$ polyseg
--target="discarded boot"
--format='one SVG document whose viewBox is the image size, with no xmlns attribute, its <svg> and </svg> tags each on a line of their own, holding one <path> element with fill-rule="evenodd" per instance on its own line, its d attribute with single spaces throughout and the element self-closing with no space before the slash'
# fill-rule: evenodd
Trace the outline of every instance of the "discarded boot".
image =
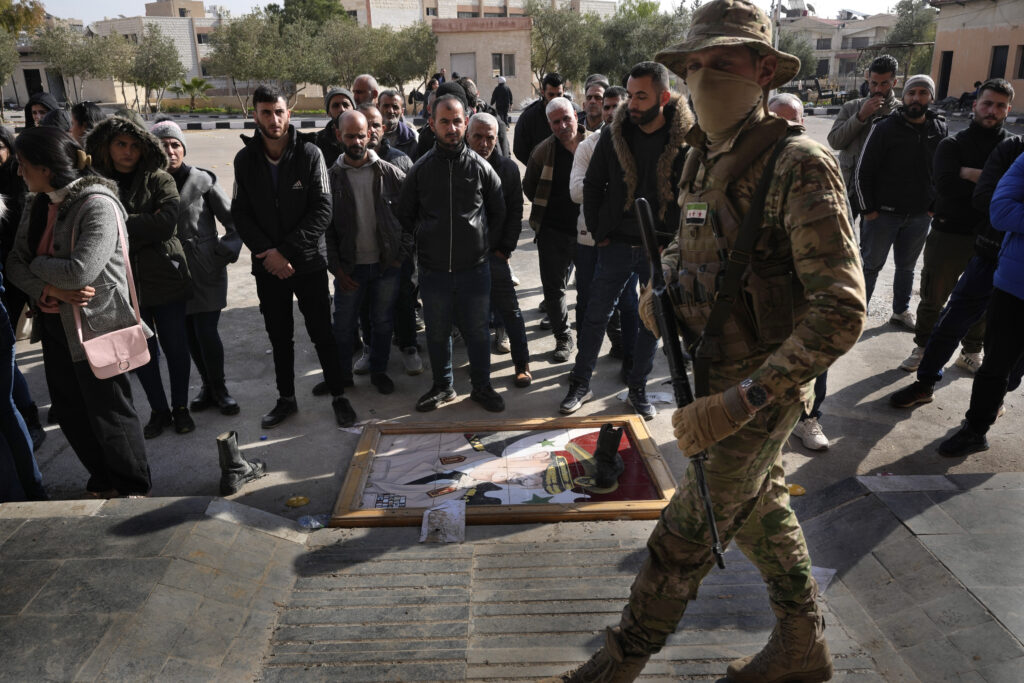
<svg viewBox="0 0 1024 683">
<path fill-rule="evenodd" d="M 241 456 L 237 443 L 237 432 L 230 431 L 220 434 L 217 438 L 218 453 L 222 474 L 220 482 L 220 493 L 224 496 L 231 495 L 237 492 L 247 483 L 267 475 L 266 463 L 257 459 L 248 460 Z"/>
<path fill-rule="evenodd" d="M 601 427 L 594 454 L 597 465 L 597 469 L 595 477 L 596 488 L 610 488 L 614 486 L 625 468 L 622 458 L 618 451 L 622 436 L 623 428 L 615 428 L 611 423 L 606 423 Z"/>
<path fill-rule="evenodd" d="M 618 639 L 619 627 L 607 629 L 605 646 L 598 650 L 589 661 L 574 669 L 559 676 L 543 679 L 540 683 L 630 683 L 638 677 L 649 659 L 649 655 L 640 656 L 634 655 L 626 655 Z"/>
<path fill-rule="evenodd" d="M 764 648 L 755 655 L 733 661 L 727 668 L 727 680 L 736 683 L 781 683 L 785 681 L 799 681 L 803 683 L 813 683 L 830 680 L 833 674 L 833 667 L 829 650 L 823 634 L 825 626 L 823 616 L 816 611 L 804 614 L 780 616 Z"/>
</svg>

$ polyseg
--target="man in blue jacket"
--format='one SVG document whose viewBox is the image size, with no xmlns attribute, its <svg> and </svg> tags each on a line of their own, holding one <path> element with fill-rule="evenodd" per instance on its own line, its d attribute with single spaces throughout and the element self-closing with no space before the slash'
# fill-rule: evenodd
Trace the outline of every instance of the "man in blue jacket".
<svg viewBox="0 0 1024 683">
<path fill-rule="evenodd" d="M 252 253 L 252 272 L 256 280 L 258 300 L 272 348 L 279 399 L 274 408 L 260 420 L 263 429 L 276 427 L 297 411 L 294 382 L 293 297 L 297 299 L 308 333 L 313 342 L 332 398 L 332 405 L 337 423 L 346 428 L 355 423 L 356 415 L 344 395 L 344 379 L 331 325 L 331 304 L 328 286 L 325 232 L 331 218 L 331 191 L 322 154 L 313 142 L 303 141 L 291 124 L 285 96 L 275 88 L 261 85 L 253 94 L 257 132 L 234 158 L 235 184 L 231 210 L 239 235 Z"/>
</svg>

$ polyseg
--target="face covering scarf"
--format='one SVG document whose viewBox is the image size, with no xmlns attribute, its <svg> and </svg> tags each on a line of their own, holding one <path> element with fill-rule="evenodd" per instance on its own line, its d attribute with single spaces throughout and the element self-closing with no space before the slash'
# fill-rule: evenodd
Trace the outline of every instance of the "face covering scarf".
<svg viewBox="0 0 1024 683">
<path fill-rule="evenodd" d="M 749 116 L 752 110 L 761 104 L 763 93 L 761 86 L 749 79 L 728 72 L 705 67 L 688 76 L 686 82 L 690 93 L 698 124 L 712 143 L 726 137 Z"/>
</svg>

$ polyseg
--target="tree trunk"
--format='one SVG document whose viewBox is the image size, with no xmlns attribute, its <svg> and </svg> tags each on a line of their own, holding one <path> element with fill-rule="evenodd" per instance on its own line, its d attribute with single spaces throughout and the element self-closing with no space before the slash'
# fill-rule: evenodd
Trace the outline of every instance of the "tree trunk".
<svg viewBox="0 0 1024 683">
<path fill-rule="evenodd" d="M 16 82 L 14 78 L 14 77 L 13 73 L 11 77 L 12 82 L 12 86 L 14 91 L 15 99 L 20 105 L 20 97 L 18 94 Z"/>
</svg>

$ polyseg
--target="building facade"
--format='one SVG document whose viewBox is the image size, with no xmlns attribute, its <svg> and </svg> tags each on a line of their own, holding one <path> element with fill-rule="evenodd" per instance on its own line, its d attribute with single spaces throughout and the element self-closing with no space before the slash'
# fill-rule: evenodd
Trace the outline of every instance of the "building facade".
<svg viewBox="0 0 1024 683">
<path fill-rule="evenodd" d="M 808 43 L 814 51 L 816 63 L 815 75 L 819 78 L 832 80 L 846 87 L 854 81 L 859 82 L 863 76 L 856 68 L 863 48 L 883 42 L 895 23 L 897 16 L 890 14 L 879 14 L 863 17 L 847 12 L 839 19 L 825 19 L 809 15 L 792 18 L 781 17 L 779 31 L 783 34 L 792 34 Z"/>
<path fill-rule="evenodd" d="M 1024 0 L 931 0 L 930 4 L 939 10 L 936 19 L 936 35 L 931 74 L 935 81 L 938 99 L 949 96 L 958 97 L 964 92 L 972 92 L 975 88 L 973 83 L 995 77 L 1009 79 L 1017 92 L 1024 92 Z"/>
</svg>

